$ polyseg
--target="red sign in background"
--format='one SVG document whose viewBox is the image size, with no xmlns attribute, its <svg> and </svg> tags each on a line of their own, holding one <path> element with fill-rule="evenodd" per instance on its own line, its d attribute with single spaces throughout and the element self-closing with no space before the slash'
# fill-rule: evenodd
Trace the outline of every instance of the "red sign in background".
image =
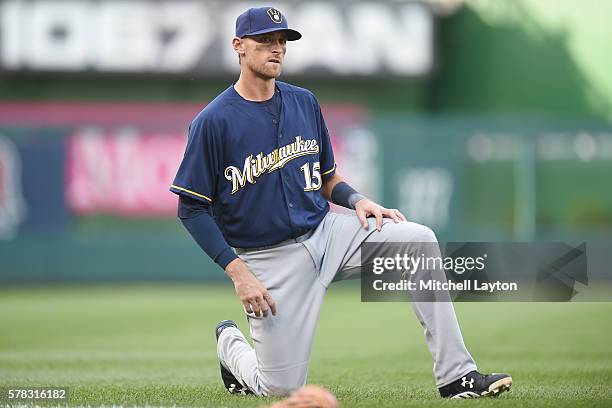
<svg viewBox="0 0 612 408">
<path fill-rule="evenodd" d="M 68 151 L 66 171 L 67 182 L 66 197 L 70 209 L 81 215 L 104 213 L 125 216 L 139 216 L 174 215 L 176 211 L 176 197 L 167 190 L 179 165 L 185 148 L 186 138 L 184 134 L 160 134 L 140 133 L 136 131 L 119 133 L 113 132 L 107 133 L 89 129 L 81 129 L 68 139 Z"/>
<path fill-rule="evenodd" d="M 179 103 L 172 104 L 78 103 L 0 103 L 0 125 L 11 125 L 35 127 L 66 127 L 65 196 L 67 207 L 72 213 L 85 216 L 102 214 L 126 217 L 172 217 L 176 215 L 177 197 L 168 191 L 183 155 L 186 143 L 188 124 L 204 105 Z M 335 130 L 364 122 L 366 114 L 362 108 L 349 105 L 334 105 L 324 107 L 324 113 L 332 138 L 337 162 L 342 163 L 341 139 L 334 136 Z"/>
</svg>

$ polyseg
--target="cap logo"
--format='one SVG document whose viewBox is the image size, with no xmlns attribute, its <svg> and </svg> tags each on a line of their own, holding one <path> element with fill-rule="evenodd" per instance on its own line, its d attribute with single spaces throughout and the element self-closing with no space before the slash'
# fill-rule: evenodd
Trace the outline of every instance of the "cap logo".
<svg viewBox="0 0 612 408">
<path fill-rule="evenodd" d="M 267 10 L 268 15 L 269 15 L 273 22 L 278 24 L 282 23 L 283 18 L 281 13 L 277 10 L 273 8 L 271 8 Z"/>
</svg>

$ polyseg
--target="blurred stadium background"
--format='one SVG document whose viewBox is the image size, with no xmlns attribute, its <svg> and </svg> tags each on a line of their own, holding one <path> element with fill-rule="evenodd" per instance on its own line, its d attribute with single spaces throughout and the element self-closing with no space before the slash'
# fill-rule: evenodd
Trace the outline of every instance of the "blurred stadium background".
<svg viewBox="0 0 612 408">
<path fill-rule="evenodd" d="M 289 45 L 285 80 L 312 89 L 322 101 L 341 170 L 358 188 L 386 204 L 403 210 L 411 219 L 431 226 L 442 240 L 483 240 L 584 239 L 605 237 L 612 230 L 612 126 L 612 55 L 609 51 L 612 30 L 605 20 L 612 8 L 606 1 L 537 1 L 409 2 L 314 2 L 277 4 L 305 34 L 304 41 Z M 235 79 L 238 66 L 229 42 L 236 14 L 250 3 L 185 1 L 1 1 L 0 158 L 1 168 L 0 222 L 2 281 L 81 281 L 160 279 L 223 279 L 223 275 L 199 251 L 176 220 L 176 198 L 167 191 L 182 155 L 187 125 L 196 112 Z"/>
<path fill-rule="evenodd" d="M 604 0 L 482 0 L 398 1 L 269 2 L 286 14 L 291 24 L 302 31 L 305 39 L 289 45 L 285 73 L 281 79 L 313 90 L 320 100 L 331 134 L 340 171 L 360 190 L 390 207 L 399 207 L 410 219 L 433 227 L 441 241 L 591 241 L 609 251 L 612 234 L 612 36 L 612 3 Z M 95 290 L 81 285 L 81 304 L 65 293 L 58 283 L 184 282 L 227 283 L 224 274 L 202 253 L 176 219 L 176 197 L 167 191 L 185 148 L 187 124 L 202 107 L 236 79 L 239 66 L 230 45 L 235 18 L 245 8 L 261 2 L 229 1 L 0 0 L 0 281 L 5 301 L 2 316 L 4 350 L 42 346 L 23 340 L 32 335 L 44 338 L 44 332 L 32 332 L 12 326 L 19 320 L 34 325 L 46 299 L 70 298 L 68 308 L 87 308 L 87 294 Z M 139 292 L 133 305 L 120 303 L 124 309 L 152 306 L 138 296 L 164 297 L 158 288 Z M 610 265 L 602 255 L 591 267 L 600 277 L 610 277 Z M 597 354 L 605 380 L 610 380 L 610 353 Z M 4 355 L 4 374 L 26 362 Z M 566 311 L 544 314 L 541 321 L 563 321 Z M 608 331 L 599 325 L 592 333 L 610 339 Z M 49 347 L 77 344 L 58 340 Z M 114 329 L 130 331 L 130 323 Z M 23 374 L 12 379 L 37 378 Z M 54 318 L 61 319 L 63 305 Z"/>
<path fill-rule="evenodd" d="M 612 84 L 611 28 L 606 19 L 612 8 L 606 1 L 510 1 L 354 2 L 289 2 L 276 4 L 305 35 L 304 41 L 289 45 L 285 80 L 313 89 L 321 101 L 333 138 L 340 169 L 358 188 L 389 206 L 401 208 L 411 219 L 431 226 L 442 240 L 579 240 L 607 238 L 612 230 Z M 252 3 L 201 1 L 32 1 L 0 0 L 0 252 L 2 281 L 66 281 L 220 279 L 224 277 L 199 251 L 176 220 L 176 198 L 167 191 L 183 152 L 187 124 L 196 112 L 235 79 L 239 67 L 229 43 L 236 14 Z"/>
</svg>

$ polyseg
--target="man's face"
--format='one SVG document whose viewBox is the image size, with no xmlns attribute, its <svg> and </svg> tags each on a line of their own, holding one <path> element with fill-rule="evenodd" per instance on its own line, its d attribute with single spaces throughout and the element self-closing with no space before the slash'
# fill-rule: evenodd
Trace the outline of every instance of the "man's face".
<svg viewBox="0 0 612 408">
<path fill-rule="evenodd" d="M 274 32 L 272 33 L 248 37 L 241 39 L 242 49 L 244 53 L 242 57 L 242 63 L 252 71 L 259 76 L 266 79 L 277 78 L 280 76 L 286 50 L 287 35 L 283 32 Z"/>
</svg>

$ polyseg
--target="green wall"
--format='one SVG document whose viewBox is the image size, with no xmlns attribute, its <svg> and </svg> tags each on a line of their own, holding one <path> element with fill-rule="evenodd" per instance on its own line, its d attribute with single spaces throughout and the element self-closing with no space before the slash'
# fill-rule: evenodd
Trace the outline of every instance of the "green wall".
<svg viewBox="0 0 612 408">
<path fill-rule="evenodd" d="M 612 127 L 593 122 L 533 121 L 518 122 L 498 119 L 456 118 L 441 116 L 374 115 L 367 130 L 374 136 L 377 155 L 376 166 L 368 169 L 376 172 L 381 191 L 380 202 L 389 207 L 400 208 L 409 219 L 432 227 L 441 241 L 550 241 L 583 242 L 609 241 L 612 228 L 612 189 L 608 188 L 612 165 Z M 61 225 L 53 227 L 24 225 L 17 238 L 0 242 L 0 282 L 116 281 L 123 280 L 222 280 L 225 274 L 199 249 L 177 218 L 119 218 L 115 216 L 80 216 L 69 214 Z M 609 146 L 593 152 L 592 158 L 582 157 L 573 149 L 578 136 L 589 134 L 601 146 Z M 541 149 L 536 147 L 545 135 L 555 135 L 563 155 L 557 158 L 543 157 Z M 489 144 L 488 153 L 483 156 L 469 147 L 473 138 L 481 138 L 479 146 Z M 420 171 L 420 181 L 406 189 L 408 173 Z M 596 256 L 600 271 L 609 271 L 604 252 Z M 47 199 L 45 209 L 51 208 L 54 200 Z M 431 217 L 429 207 L 441 209 Z M 48 179 L 40 179 L 40 185 L 49 184 Z M 62 191 L 57 199 L 64 204 Z M 49 138 L 60 138 L 57 134 L 49 134 Z M 451 181 L 447 189 L 443 180 Z M 41 161 L 53 159 L 41 157 Z"/>
<path fill-rule="evenodd" d="M 609 48 L 612 41 L 612 26 L 609 21 L 612 10 L 612 2 L 599 0 L 483 0 L 470 2 L 455 15 L 444 21 L 440 27 L 441 69 L 433 85 L 435 111 L 487 114 L 587 117 L 612 119 L 612 53 Z"/>
<path fill-rule="evenodd" d="M 13 76 L 4 78 L 0 77 L 0 100 L 17 100 L 24 101 L 39 100 L 50 101 L 54 100 L 69 101 L 135 101 L 158 102 L 206 102 L 211 100 L 238 78 L 230 78 L 215 81 L 142 77 L 126 78 L 115 77 L 95 78 L 78 77 L 70 78 L 63 76 L 50 77 L 42 76 L 33 77 Z M 373 110 L 380 110 L 390 112 L 416 112 L 424 110 L 430 95 L 425 83 L 415 83 L 406 80 L 398 82 L 381 79 L 375 80 L 363 80 L 319 81 L 292 79 L 286 81 L 312 90 L 323 103 L 350 103 L 364 105 Z"/>
</svg>

